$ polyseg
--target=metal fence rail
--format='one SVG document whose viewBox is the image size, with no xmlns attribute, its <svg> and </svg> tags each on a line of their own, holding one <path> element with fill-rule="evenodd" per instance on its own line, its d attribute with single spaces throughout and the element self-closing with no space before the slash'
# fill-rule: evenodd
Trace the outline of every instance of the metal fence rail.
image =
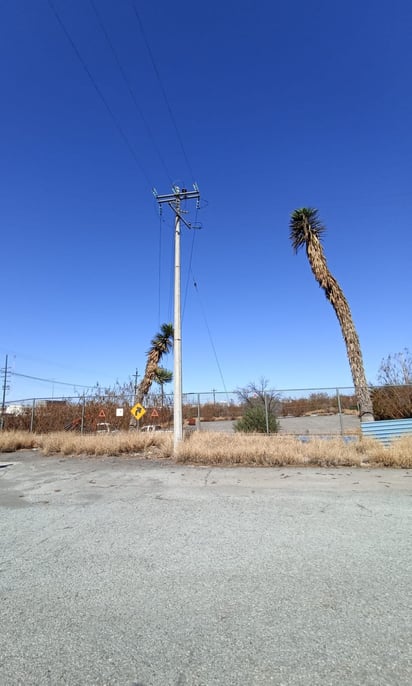
<svg viewBox="0 0 412 686">
<path fill-rule="evenodd" d="M 3 428 L 7 430 L 18 429 L 39 433 L 62 430 L 86 433 L 91 432 L 127 430 L 137 424 L 129 412 L 136 401 L 133 393 L 120 395 L 107 395 L 101 394 L 54 398 L 32 398 L 7 402 L 2 418 Z M 268 398 L 280 425 L 280 433 L 295 435 L 343 435 L 360 434 L 360 422 L 354 387 L 266 390 L 260 400 Z M 224 392 L 214 390 L 206 392 L 183 393 L 183 425 L 200 430 L 233 432 L 237 421 L 243 416 L 246 407 L 238 391 Z M 386 386 L 373 388 L 374 411 L 383 412 L 387 406 L 397 419 L 412 417 L 412 386 L 393 387 Z M 140 429 L 151 424 L 166 429 L 173 428 L 173 395 L 153 392 L 148 395 L 144 402 L 146 413 L 139 423 Z"/>
</svg>

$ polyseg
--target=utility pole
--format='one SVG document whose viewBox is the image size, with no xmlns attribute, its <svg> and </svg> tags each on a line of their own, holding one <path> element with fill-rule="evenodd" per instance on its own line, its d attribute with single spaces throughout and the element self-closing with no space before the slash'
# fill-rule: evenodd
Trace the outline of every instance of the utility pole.
<svg viewBox="0 0 412 686">
<path fill-rule="evenodd" d="M 138 381 L 137 381 L 139 376 L 137 367 L 134 376 L 134 390 L 133 403 L 134 405 L 137 401 L 138 389 Z M 134 427 L 137 431 L 139 428 L 139 420 L 132 417 L 130 420 L 129 425 L 129 429 Z"/>
<path fill-rule="evenodd" d="M 137 398 L 137 393 L 138 385 L 137 381 L 139 374 L 138 375 L 138 370 L 137 367 L 135 372 L 134 379 L 135 377 L 134 387 L 134 395 L 135 403 Z"/>
<path fill-rule="evenodd" d="M 182 215 L 181 205 L 182 201 L 195 199 L 199 208 L 200 194 L 197 185 L 193 184 L 193 190 L 189 191 L 184 188 L 180 189 L 177 185 L 172 187 L 173 193 L 159 196 L 154 188 L 153 192 L 155 197 L 160 206 L 165 203 L 169 205 L 175 214 L 175 249 L 174 272 L 174 372 L 173 376 L 174 384 L 174 450 L 183 439 L 182 387 L 182 339 L 181 316 L 181 271 L 180 252 L 181 222 L 183 222 L 187 228 L 196 228 L 186 221 Z"/>
<path fill-rule="evenodd" d="M 5 405 L 6 393 L 9 388 L 8 384 L 10 372 L 8 368 L 8 355 L 6 355 L 5 362 L 5 367 L 0 371 L 3 373 L 2 396 L 1 412 L 0 423 L 0 430 L 3 430 L 4 424 Z"/>
</svg>

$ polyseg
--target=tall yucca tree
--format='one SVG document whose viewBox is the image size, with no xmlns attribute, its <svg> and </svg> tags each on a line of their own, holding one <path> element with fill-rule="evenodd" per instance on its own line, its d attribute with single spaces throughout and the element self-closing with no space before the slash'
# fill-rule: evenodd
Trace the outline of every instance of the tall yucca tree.
<svg viewBox="0 0 412 686">
<path fill-rule="evenodd" d="M 161 406 L 163 409 L 164 403 L 164 385 L 171 382 L 173 379 L 173 373 L 172 371 L 162 367 L 158 367 L 155 374 L 154 378 L 154 382 L 160 386 L 161 390 Z"/>
<path fill-rule="evenodd" d="M 137 401 L 141 402 L 148 393 L 153 382 L 157 380 L 159 369 L 159 364 L 162 357 L 170 351 L 173 345 L 174 330 L 173 325 L 169 323 L 161 324 L 160 331 L 154 337 L 151 342 L 151 346 L 147 353 L 147 360 L 144 375 L 141 382 L 138 387 L 136 397 Z"/>
<path fill-rule="evenodd" d="M 326 228 L 319 219 L 318 210 L 311 208 L 299 208 L 292 213 L 290 223 L 290 237 L 295 254 L 301 248 L 305 247 L 308 260 L 315 278 L 319 285 L 323 289 L 337 316 L 346 346 L 347 354 L 359 407 L 361 421 L 369 421 L 374 420 L 371 396 L 366 379 L 359 338 L 356 331 L 348 303 L 338 283 L 329 270 L 322 245 L 322 237 Z"/>
</svg>

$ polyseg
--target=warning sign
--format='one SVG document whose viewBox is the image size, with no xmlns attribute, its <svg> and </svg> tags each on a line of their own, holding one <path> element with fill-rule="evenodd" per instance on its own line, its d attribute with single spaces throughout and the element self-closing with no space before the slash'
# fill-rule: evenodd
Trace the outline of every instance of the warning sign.
<svg viewBox="0 0 412 686">
<path fill-rule="evenodd" d="M 151 418 L 155 418 L 159 417 L 159 414 L 156 408 L 154 408 L 151 413 L 150 416 Z"/>
<path fill-rule="evenodd" d="M 103 409 L 99 412 L 98 417 L 101 418 L 105 418 L 106 416 L 104 411 Z"/>
<path fill-rule="evenodd" d="M 140 403 L 136 403 L 130 411 L 133 417 L 138 420 L 146 413 L 146 410 Z"/>
</svg>

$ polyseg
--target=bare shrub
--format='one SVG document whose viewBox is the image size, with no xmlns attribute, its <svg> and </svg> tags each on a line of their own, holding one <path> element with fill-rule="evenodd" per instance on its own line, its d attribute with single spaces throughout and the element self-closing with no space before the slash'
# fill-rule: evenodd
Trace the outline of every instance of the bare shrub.
<svg viewBox="0 0 412 686">
<path fill-rule="evenodd" d="M 378 374 L 378 380 L 381 386 L 373 389 L 372 393 L 373 407 L 375 419 L 393 419 L 408 418 L 412 417 L 412 355 L 407 347 L 401 352 L 391 354 L 386 358 L 382 360 Z"/>
<path fill-rule="evenodd" d="M 375 388 L 372 391 L 372 397 L 374 416 L 376 420 L 397 419 L 412 418 L 412 385 L 409 386 L 390 386 Z"/>
</svg>

